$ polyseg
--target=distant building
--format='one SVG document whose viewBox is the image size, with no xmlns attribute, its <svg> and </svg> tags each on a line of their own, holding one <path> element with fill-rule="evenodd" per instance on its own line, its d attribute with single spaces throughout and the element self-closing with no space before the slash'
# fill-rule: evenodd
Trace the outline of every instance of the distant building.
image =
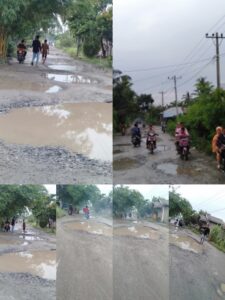
<svg viewBox="0 0 225 300">
<path fill-rule="evenodd" d="M 210 228 L 211 227 L 217 225 L 222 227 L 225 228 L 225 224 L 223 220 L 213 216 L 209 214 L 205 215 L 200 215 L 199 223 L 201 224 L 205 224 L 209 223 Z"/>
<path fill-rule="evenodd" d="M 183 109 L 180 107 L 173 107 L 166 109 L 162 114 L 163 119 L 177 118 L 175 117 L 178 115 L 183 115 L 184 113 Z"/>
<path fill-rule="evenodd" d="M 161 198 L 158 198 L 156 202 L 155 200 L 153 203 L 153 210 L 152 215 L 155 220 L 160 222 L 167 223 L 168 223 L 169 217 L 169 201 L 165 199 Z"/>
</svg>

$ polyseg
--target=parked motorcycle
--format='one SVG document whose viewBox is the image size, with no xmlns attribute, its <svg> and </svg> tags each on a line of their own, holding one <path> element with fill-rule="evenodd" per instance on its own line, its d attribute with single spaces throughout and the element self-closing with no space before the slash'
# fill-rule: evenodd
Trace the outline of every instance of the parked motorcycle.
<svg viewBox="0 0 225 300">
<path fill-rule="evenodd" d="M 132 143 L 134 147 L 139 146 L 140 148 L 141 142 L 141 137 L 137 135 L 136 135 L 132 137 Z"/>
</svg>

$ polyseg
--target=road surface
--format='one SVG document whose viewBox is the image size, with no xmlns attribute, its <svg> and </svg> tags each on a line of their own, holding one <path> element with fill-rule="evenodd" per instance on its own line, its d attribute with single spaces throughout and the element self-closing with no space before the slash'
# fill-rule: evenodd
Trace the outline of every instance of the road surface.
<svg viewBox="0 0 225 300">
<path fill-rule="evenodd" d="M 170 299 L 177 300 L 196 300 L 200 299 L 209 300 L 218 300 L 225 299 L 225 253 L 221 252 L 207 242 L 202 245 L 199 244 L 200 237 L 187 230 L 180 230 L 176 231 L 173 226 L 170 233 Z"/>
<path fill-rule="evenodd" d="M 26 183 L 41 184 L 46 182 L 51 183 L 111 183 L 111 140 L 112 106 L 112 78 L 111 71 L 102 69 L 72 58 L 61 51 L 53 48 L 50 52 L 45 65 L 31 66 L 31 50 L 29 50 L 25 63 L 21 65 L 14 60 L 10 65 L 0 65 L 0 154 L 1 158 L 0 167 L 0 184 Z M 98 153 L 99 149 L 103 151 L 103 155 Z M 70 144 L 78 150 L 71 149 Z M 99 145 L 101 140 L 103 145 Z"/>
<path fill-rule="evenodd" d="M 112 240 L 112 228 L 110 228 L 111 221 L 107 219 L 99 218 L 86 221 L 80 217 L 75 217 L 65 217 L 58 221 L 57 230 L 57 247 L 59 263 L 57 277 L 57 299 L 74 300 L 90 299 L 97 300 L 135 300 L 139 299 L 146 300 L 168 300 L 169 288 L 168 231 L 167 227 L 147 222 L 113 220 L 113 238 Z"/>
<path fill-rule="evenodd" d="M 214 159 L 192 148 L 190 157 L 188 161 L 182 161 L 175 151 L 174 139 L 167 133 L 162 133 L 159 127 L 155 127 L 156 131 L 159 135 L 157 139 L 157 148 L 154 154 L 152 156 L 146 148 L 145 142 L 146 140 L 144 132 L 141 147 L 134 148 L 131 142 L 131 138 L 129 132 L 125 136 L 117 135 L 114 136 L 113 147 L 113 175 L 115 184 L 129 183 L 144 184 L 210 184 L 220 184 L 225 183 L 225 174 L 217 170 L 216 163 Z"/>
<path fill-rule="evenodd" d="M 43 232 L 28 226 L 25 236 L 21 231 L 22 223 L 16 224 L 15 233 L 10 232 L 6 233 L 0 232 L 0 300 L 28 300 L 32 299 L 37 300 L 52 300 L 56 299 L 56 289 L 55 285 L 56 273 L 56 243 L 55 236 Z"/>
</svg>

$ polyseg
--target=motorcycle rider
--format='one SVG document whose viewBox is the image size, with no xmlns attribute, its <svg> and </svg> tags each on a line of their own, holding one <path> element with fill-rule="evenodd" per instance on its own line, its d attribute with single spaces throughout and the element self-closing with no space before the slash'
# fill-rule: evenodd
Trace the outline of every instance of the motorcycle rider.
<svg viewBox="0 0 225 300">
<path fill-rule="evenodd" d="M 180 122 L 178 122 L 175 131 L 175 136 L 176 140 L 175 143 L 177 151 L 177 152 L 179 155 L 180 141 L 182 138 L 189 137 L 189 133 L 187 129 L 185 128 L 184 123 Z"/>
<path fill-rule="evenodd" d="M 216 133 L 213 138 L 212 141 L 212 152 L 216 154 L 217 168 L 220 169 L 221 165 L 220 167 L 221 159 L 221 154 L 219 150 L 219 146 L 218 148 L 217 143 L 218 139 L 222 132 L 222 127 L 218 126 L 217 128 L 216 126 Z"/>
<path fill-rule="evenodd" d="M 25 42 L 25 41 L 23 38 L 21 41 L 17 46 L 17 57 L 19 53 L 19 50 L 23 50 L 24 57 L 24 61 L 25 60 L 27 53 L 26 49 L 27 49 Z"/>
<path fill-rule="evenodd" d="M 154 148 L 156 148 L 156 136 L 158 136 L 158 135 L 153 128 L 153 127 L 150 123 L 149 128 L 149 129 L 147 133 L 146 144 L 146 148 L 148 148 L 148 140 L 150 136 L 153 136 L 154 140 L 153 142 L 154 144 Z"/>
<path fill-rule="evenodd" d="M 138 128 L 138 123 L 135 123 L 133 129 L 132 127 L 131 132 L 132 138 L 133 138 L 137 136 L 141 139 L 141 132 L 139 126 Z"/>
</svg>

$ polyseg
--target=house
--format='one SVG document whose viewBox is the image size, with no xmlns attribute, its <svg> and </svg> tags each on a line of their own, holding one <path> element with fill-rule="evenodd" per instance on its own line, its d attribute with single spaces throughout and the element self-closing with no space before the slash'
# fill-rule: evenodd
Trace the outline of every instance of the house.
<svg viewBox="0 0 225 300">
<path fill-rule="evenodd" d="M 225 224 L 223 220 L 213 216 L 209 214 L 205 214 L 207 215 L 200 215 L 200 217 L 199 221 L 200 225 L 203 225 L 209 223 L 209 227 L 211 227 L 216 225 L 220 226 L 225 227 Z"/>
<path fill-rule="evenodd" d="M 178 114 L 179 115 L 183 115 L 183 113 L 184 113 L 182 108 L 180 107 L 172 107 L 167 109 L 162 113 L 162 115 L 163 119 L 167 119 L 176 118 Z"/>
<path fill-rule="evenodd" d="M 158 198 L 152 203 L 153 207 L 153 211 L 152 215 L 155 220 L 160 222 L 167 223 L 168 223 L 169 217 L 169 201 L 165 199 L 161 198 Z"/>
</svg>

